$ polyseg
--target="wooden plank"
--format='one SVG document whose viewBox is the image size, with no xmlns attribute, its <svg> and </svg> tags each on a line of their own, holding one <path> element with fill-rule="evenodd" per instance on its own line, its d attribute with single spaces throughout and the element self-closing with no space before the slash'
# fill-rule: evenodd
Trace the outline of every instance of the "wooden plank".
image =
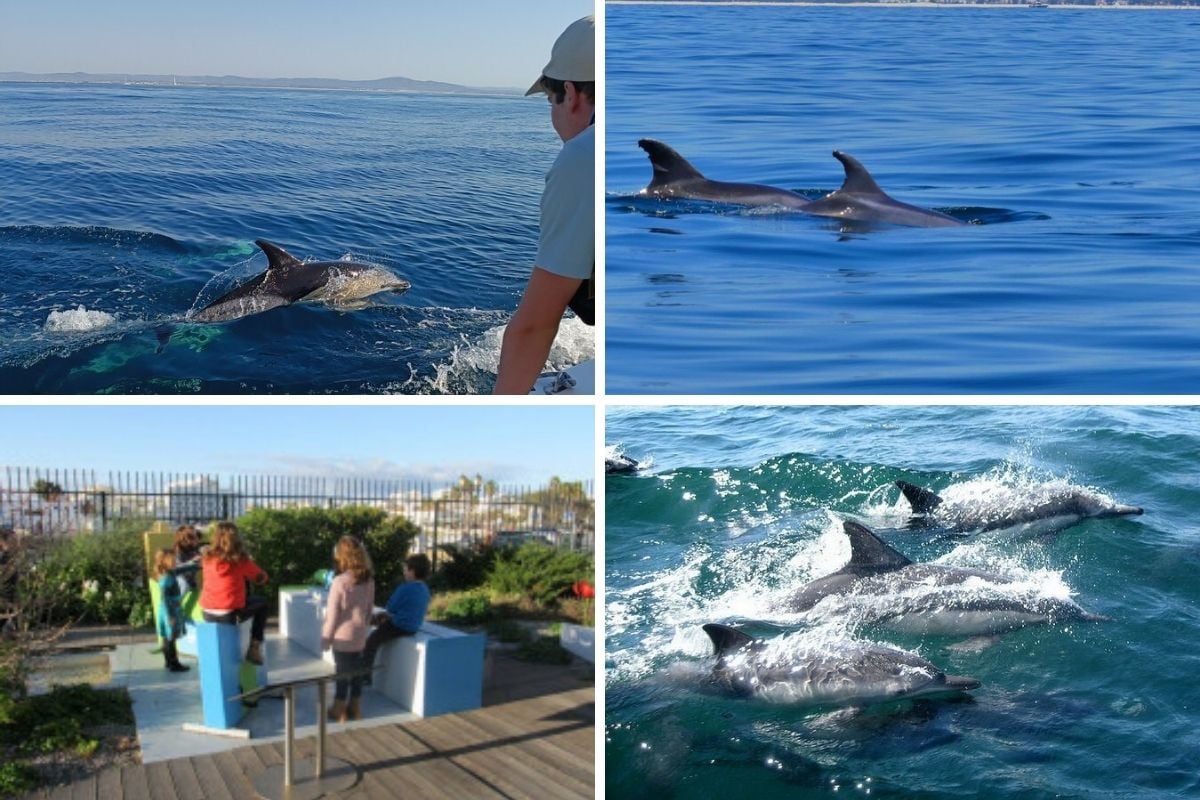
<svg viewBox="0 0 1200 800">
<path fill-rule="evenodd" d="M 97 797 L 103 800 L 108 800 L 112 798 L 122 797 L 121 782 L 121 769 L 118 767 L 111 767 L 101 771 L 97 776 Z"/>
<path fill-rule="evenodd" d="M 232 789 L 228 786 L 216 764 L 215 759 L 210 756 L 201 756 L 188 759 L 197 779 L 202 797 L 206 800 L 234 800 Z"/>
<path fill-rule="evenodd" d="M 145 767 L 141 765 L 126 765 L 121 768 L 121 783 L 124 800 L 150 800 L 149 789 Z"/>
<path fill-rule="evenodd" d="M 187 757 L 168 760 L 166 764 L 176 790 L 176 795 L 182 800 L 205 800 L 206 796 L 202 789 L 194 768 Z"/>
<path fill-rule="evenodd" d="M 72 791 L 71 784 L 65 784 L 53 787 L 49 789 L 48 796 L 51 800 L 71 800 Z"/>
<path fill-rule="evenodd" d="M 211 760 L 221 776 L 226 787 L 234 798 L 250 797 L 254 795 L 253 787 L 243 768 L 231 752 L 223 751 L 212 755 Z"/>
<path fill-rule="evenodd" d="M 284 764 L 283 752 L 284 742 L 278 743 L 265 743 L 251 747 L 261 760 L 266 767 Z"/>
<path fill-rule="evenodd" d="M 539 766 L 539 771 L 552 771 L 557 774 L 557 780 L 571 782 L 582 791 L 590 792 L 595 782 L 594 727 L 581 721 L 577 724 L 559 722 L 557 727 L 540 731 L 530 737 L 529 732 L 517 737 L 519 742 L 502 748 L 506 753 L 510 750 L 518 751 L 534 759 Z M 497 736 L 508 729 L 501 720 L 489 715 L 473 715 L 462 720 L 468 724 L 475 725 Z M 573 740 L 573 746 L 567 743 Z"/>
<path fill-rule="evenodd" d="M 420 795 L 438 791 L 437 785 L 429 781 L 425 774 L 396 761 L 410 755 L 420 759 L 429 753 L 408 753 L 398 754 L 380 739 L 379 731 L 390 726 L 383 726 L 373 729 L 357 729 L 345 732 L 343 742 L 349 750 L 357 755 L 353 762 L 362 770 L 361 784 L 369 798 L 399 797 L 414 793 Z"/>
<path fill-rule="evenodd" d="M 585 779 L 559 771 L 543 757 L 529 750 L 532 739 L 523 740 L 521 736 L 494 735 L 476 725 L 465 715 L 449 715 L 438 718 L 438 726 L 429 728 L 431 734 L 436 734 L 446 747 L 439 743 L 439 750 L 456 762 L 468 767 L 483 779 L 504 789 L 508 794 L 519 797 L 557 797 L 568 791 L 571 796 L 590 792 L 593 781 L 590 775 Z"/>
<path fill-rule="evenodd" d="M 241 747 L 231 751 L 233 757 L 241 768 L 251 786 L 253 785 L 253 779 L 266 770 L 267 766 L 253 747 Z"/>
<path fill-rule="evenodd" d="M 177 796 L 170 772 L 165 762 L 155 762 L 145 766 L 150 796 L 155 800 L 175 800 Z"/>
<path fill-rule="evenodd" d="M 96 776 L 92 775 L 76 781 L 69 785 L 71 800 L 97 800 L 97 783 Z"/>
<path fill-rule="evenodd" d="M 519 736 L 523 741 L 516 747 L 533 755 L 541 761 L 543 766 L 568 776 L 589 787 L 595 783 L 594 727 L 581 720 L 576 724 L 559 721 L 556 727 L 544 730 L 531 738 L 526 734 Z M 512 728 L 506 721 L 492 715 L 473 714 L 461 716 L 463 721 L 481 728 L 498 740 L 510 735 Z"/>
</svg>

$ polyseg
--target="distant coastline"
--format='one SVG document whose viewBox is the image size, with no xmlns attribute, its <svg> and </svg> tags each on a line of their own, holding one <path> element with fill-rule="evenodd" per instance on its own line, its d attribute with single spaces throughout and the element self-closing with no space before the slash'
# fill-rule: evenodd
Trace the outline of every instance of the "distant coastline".
<svg viewBox="0 0 1200 800">
<path fill-rule="evenodd" d="M 394 77 L 363 81 L 317 78 L 250 78 L 238 76 L 194 76 L 151 74 L 91 73 L 80 72 L 50 73 L 0 72 L 0 82 L 127 85 L 134 86 L 197 88 L 256 88 L 389 92 L 396 93 L 424 93 L 472 96 L 486 95 L 519 96 L 523 94 L 523 90 L 513 87 L 473 87 L 434 81 L 423 81 L 400 77 Z"/>
</svg>

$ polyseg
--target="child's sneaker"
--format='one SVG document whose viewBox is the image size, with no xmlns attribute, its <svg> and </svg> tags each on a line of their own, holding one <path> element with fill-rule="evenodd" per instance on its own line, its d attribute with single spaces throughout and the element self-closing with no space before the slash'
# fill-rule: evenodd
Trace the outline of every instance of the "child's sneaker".
<svg viewBox="0 0 1200 800">
<path fill-rule="evenodd" d="M 190 667 L 181 663 L 177 661 L 177 662 L 167 665 L 167 669 L 172 672 L 185 672 L 190 670 Z"/>
</svg>

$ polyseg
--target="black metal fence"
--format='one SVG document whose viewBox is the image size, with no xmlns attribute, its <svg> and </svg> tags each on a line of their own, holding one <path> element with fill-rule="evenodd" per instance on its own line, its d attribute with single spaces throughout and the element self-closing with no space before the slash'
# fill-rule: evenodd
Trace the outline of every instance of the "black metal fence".
<svg viewBox="0 0 1200 800">
<path fill-rule="evenodd" d="M 5 467 L 0 493 L 0 528 L 10 528 L 19 534 L 46 537 L 75 535 L 106 530 L 117 521 L 128 519 L 201 524 L 239 517 L 252 509 L 370 507 L 411 520 L 421 531 L 420 550 L 436 550 L 438 545 L 517 542 L 533 539 L 576 550 L 594 551 L 594 501 L 592 481 L 564 482 L 554 478 L 542 487 L 501 486 L 478 476 L 439 486 L 411 481 L 257 475 L 224 477 L 194 473 L 111 472 Z"/>
</svg>

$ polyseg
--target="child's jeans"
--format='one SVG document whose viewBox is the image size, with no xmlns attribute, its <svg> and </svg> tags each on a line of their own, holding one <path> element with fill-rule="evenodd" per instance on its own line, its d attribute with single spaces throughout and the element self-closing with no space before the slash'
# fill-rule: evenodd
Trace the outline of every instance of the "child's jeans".
<svg viewBox="0 0 1200 800">
<path fill-rule="evenodd" d="M 339 701 L 347 700 L 347 692 L 351 699 L 360 697 L 365 675 L 361 674 L 347 679 L 339 679 L 335 681 L 335 691 L 334 700 Z M 334 650 L 333 654 L 337 673 L 356 671 L 363 669 L 365 665 L 362 651 L 354 652 L 343 652 Z"/>
</svg>

